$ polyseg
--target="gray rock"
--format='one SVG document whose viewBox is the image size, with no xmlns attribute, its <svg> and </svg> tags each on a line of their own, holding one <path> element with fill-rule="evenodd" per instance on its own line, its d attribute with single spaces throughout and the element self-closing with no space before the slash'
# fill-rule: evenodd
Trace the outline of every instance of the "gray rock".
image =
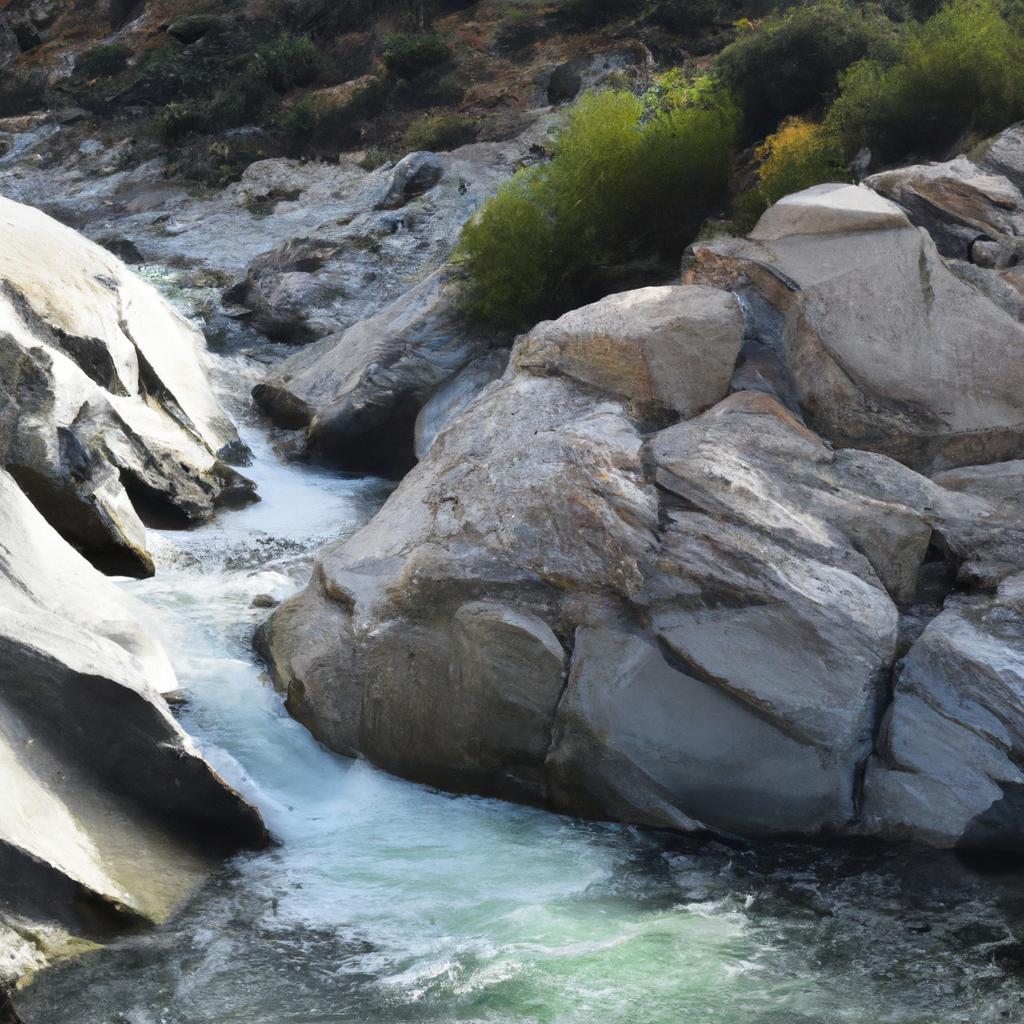
<svg viewBox="0 0 1024 1024">
<path fill-rule="evenodd" d="M 899 204 L 907 213 L 913 223 L 927 229 L 942 256 L 969 261 L 972 257 L 972 248 L 980 237 L 1024 236 L 1024 197 L 1016 186 L 1004 176 L 985 173 L 963 156 L 944 163 L 910 166 L 873 175 L 863 184 Z"/>
<path fill-rule="evenodd" d="M 493 340 L 468 324 L 455 307 L 453 271 L 442 268 L 377 315 L 301 351 L 279 364 L 253 391 L 256 402 L 278 425 L 293 428 L 307 427 L 307 449 L 316 456 L 346 468 L 385 471 L 406 469 L 414 460 L 414 426 L 418 412 L 436 390 L 454 377 L 463 367 L 488 351 Z"/>
<path fill-rule="evenodd" d="M 726 396 L 742 342 L 745 321 L 736 298 L 720 289 L 688 286 L 648 287 L 616 294 L 535 327 L 515 349 L 514 367 L 534 372 L 563 374 L 620 399 L 632 414 L 643 420 L 662 421 L 695 416 Z"/>
<path fill-rule="evenodd" d="M 414 443 L 416 459 L 420 460 L 426 455 L 438 435 L 451 424 L 485 387 L 501 377 L 506 370 L 510 352 L 505 349 L 497 349 L 486 353 L 470 362 L 447 383 L 441 386 L 418 412 L 414 429 Z"/>
<path fill-rule="evenodd" d="M 214 397 L 206 376 L 207 364 L 203 337 L 116 257 L 36 210 L 0 198 L 0 221 L 5 243 L 0 252 L 0 461 L 62 535 L 105 571 L 145 576 L 153 571 L 142 524 L 181 525 L 210 518 L 218 506 L 255 500 L 253 486 L 224 461 L 245 453 L 234 428 Z"/>
<path fill-rule="evenodd" d="M 898 207 L 865 188 L 826 184 L 786 198 L 767 211 L 747 241 L 727 240 L 697 247 L 689 275 L 694 282 L 737 288 L 753 285 L 785 318 L 784 355 L 798 402 L 811 426 L 836 445 L 879 451 L 923 471 L 1017 457 L 1024 451 L 1024 394 L 1018 378 L 1024 352 L 1024 327 L 948 270 L 927 234 L 911 226 Z"/>
<path fill-rule="evenodd" d="M 216 775 L 171 716 L 160 694 L 178 686 L 165 653 L 139 623 L 122 591 L 101 576 L 49 527 L 6 472 L 0 470 L 0 675 L 0 773 L 5 795 L 0 814 L 0 899 L 5 915 L 63 927 L 75 935 L 90 937 L 101 927 L 89 905 L 104 905 L 112 923 L 134 928 L 141 921 L 162 921 L 206 879 L 226 852 L 267 842 L 260 816 Z M 39 965 L 25 962 L 16 973 Z"/>
<path fill-rule="evenodd" d="M 1024 189 L 1024 124 L 1018 123 L 1006 129 L 994 138 L 981 145 L 971 156 L 982 168 L 996 174 L 1005 176 L 1019 189 Z"/>
<path fill-rule="evenodd" d="M 262 632 L 262 644 L 290 709 L 332 748 L 435 785 L 544 803 L 560 810 L 687 830 L 712 830 L 750 836 L 857 832 L 860 784 L 900 640 L 898 607 L 912 607 L 935 535 L 970 548 L 969 527 L 990 504 L 979 496 L 950 491 L 881 454 L 833 450 L 773 398 L 759 392 L 738 392 L 703 414 L 644 439 L 626 406 L 637 393 L 628 387 L 583 383 L 578 360 L 523 358 L 537 344 L 528 336 L 518 343 L 507 373 L 476 396 L 439 435 L 372 522 L 357 535 L 322 552 L 310 587 L 278 608 Z M 722 294 L 720 324 L 736 357 L 735 306 Z M 676 380 L 688 380 L 685 344 L 671 365 Z M 692 342 L 694 367 L 703 367 L 705 338 Z"/>
<path fill-rule="evenodd" d="M 441 158 L 431 152 L 415 152 L 407 155 L 395 166 L 387 194 L 377 205 L 378 209 L 386 210 L 397 209 L 403 206 L 410 200 L 427 192 L 438 184 L 444 175 L 445 167 Z"/>
<path fill-rule="evenodd" d="M 936 846 L 1024 848 L 1024 775 L 1019 767 L 1024 745 L 1024 623 L 1017 579 L 994 597 L 948 602 L 944 611 L 932 621 L 901 664 L 891 705 L 885 715 L 877 755 L 868 765 L 864 794 L 864 830 L 890 839 L 909 840 Z"/>
</svg>

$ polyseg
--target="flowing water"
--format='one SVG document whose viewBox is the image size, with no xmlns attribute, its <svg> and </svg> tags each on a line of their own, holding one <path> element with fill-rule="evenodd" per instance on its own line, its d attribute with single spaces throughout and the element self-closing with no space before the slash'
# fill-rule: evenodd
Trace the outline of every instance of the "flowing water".
<svg viewBox="0 0 1024 1024">
<path fill-rule="evenodd" d="M 124 585 L 147 607 L 152 627 L 163 637 L 190 698 L 181 720 L 216 766 L 260 807 L 280 845 L 230 862 L 169 924 L 42 975 L 19 1006 L 27 1024 L 389 1024 L 393 1022 L 481 1022 L 555 1024 L 943 1024 L 1024 1020 L 1024 884 L 1017 875 L 986 876 L 945 857 L 797 849 L 741 850 L 560 817 L 483 799 L 449 796 L 391 778 L 373 767 L 329 754 L 287 716 L 251 651 L 251 631 L 262 614 L 249 606 L 257 594 L 285 595 L 301 583 L 312 549 L 365 523 L 387 494 L 382 481 L 346 478 L 278 461 L 258 424 L 242 426 L 257 459 L 250 471 L 264 501 L 193 532 L 154 535 L 159 567 L 156 579 Z M 218 377 L 238 417 L 245 418 L 242 396 L 259 373 L 259 364 L 238 353 L 218 358 Z"/>
</svg>

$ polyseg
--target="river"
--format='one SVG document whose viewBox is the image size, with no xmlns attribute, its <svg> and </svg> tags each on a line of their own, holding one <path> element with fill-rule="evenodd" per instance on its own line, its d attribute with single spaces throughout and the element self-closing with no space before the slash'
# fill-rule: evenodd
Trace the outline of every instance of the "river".
<svg viewBox="0 0 1024 1024">
<path fill-rule="evenodd" d="M 159 568 L 154 580 L 126 582 L 170 652 L 189 700 L 180 713 L 184 725 L 221 772 L 259 806 L 280 844 L 268 851 L 233 859 L 170 923 L 45 973 L 23 996 L 18 1006 L 27 1024 L 386 1024 L 394 1022 L 497 1022 L 501 1024 L 963 1024 L 1024 1020 L 1024 884 L 1020 876 L 981 874 L 949 856 L 856 850 L 740 849 L 571 819 L 484 799 L 451 796 L 397 780 L 366 764 L 331 755 L 288 717 L 251 649 L 251 633 L 263 612 L 250 607 L 256 594 L 285 595 L 303 583 L 311 552 L 325 541 L 357 530 L 387 496 L 382 480 L 347 478 L 278 460 L 263 427 L 252 419 L 245 399 L 267 353 L 257 347 L 216 357 L 216 382 L 256 457 L 248 473 L 257 481 L 263 502 L 191 532 L 151 534 Z"/>
</svg>

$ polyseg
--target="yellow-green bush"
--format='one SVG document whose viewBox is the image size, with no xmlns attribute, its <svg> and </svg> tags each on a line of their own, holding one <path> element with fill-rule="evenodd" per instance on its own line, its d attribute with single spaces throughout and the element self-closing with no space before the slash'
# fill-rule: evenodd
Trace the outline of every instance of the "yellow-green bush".
<svg viewBox="0 0 1024 1024">
<path fill-rule="evenodd" d="M 866 144 L 886 163 L 911 153 L 930 155 L 939 153 L 966 132 L 992 133 L 1024 115 L 1024 39 L 1010 26 L 993 0 L 954 0 L 925 23 L 912 26 L 905 33 L 894 61 L 889 64 L 867 59 L 854 65 L 842 76 L 840 94 L 828 115 L 828 127 L 842 139 L 847 156 Z"/>
<path fill-rule="evenodd" d="M 463 299 L 467 312 L 479 319 L 521 327 L 598 297 L 596 284 L 607 267 L 654 255 L 676 260 L 705 217 L 723 202 L 729 187 L 738 113 L 729 96 L 708 90 L 689 91 L 674 89 L 653 103 L 623 90 L 583 96 L 557 139 L 554 156 L 548 163 L 517 173 L 464 229 L 458 253 L 467 275 Z"/>
<path fill-rule="evenodd" d="M 756 149 L 755 158 L 758 163 L 757 184 L 737 200 L 734 229 L 745 233 L 769 206 L 785 196 L 824 182 L 849 180 L 849 175 L 843 164 L 841 150 L 837 140 L 818 125 L 800 118 L 789 118 Z"/>
</svg>

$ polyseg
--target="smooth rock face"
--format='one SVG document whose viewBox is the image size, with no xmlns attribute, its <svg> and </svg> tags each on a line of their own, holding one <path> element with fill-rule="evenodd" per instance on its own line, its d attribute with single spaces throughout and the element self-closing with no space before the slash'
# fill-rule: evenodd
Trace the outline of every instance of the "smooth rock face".
<svg viewBox="0 0 1024 1024">
<path fill-rule="evenodd" d="M 647 288 L 616 294 L 535 327 L 516 348 L 515 367 L 538 373 L 560 373 L 619 398 L 638 419 L 656 421 L 697 415 L 726 395 L 743 339 L 744 320 L 736 297 L 715 288 L 671 286 Z"/>
<path fill-rule="evenodd" d="M 414 460 L 414 436 L 416 415 L 429 398 L 468 364 L 489 352 L 492 339 L 466 323 L 455 307 L 452 271 L 443 267 L 375 316 L 299 352 L 282 362 L 253 392 L 257 403 L 278 425 L 293 429 L 307 427 L 307 449 L 321 458 L 349 469 L 385 470 L 407 468 Z"/>
<path fill-rule="evenodd" d="M 84 936 L 141 919 L 161 921 L 206 878 L 224 852 L 267 841 L 259 815 L 216 775 L 175 722 L 159 694 L 177 685 L 165 654 L 139 624 L 122 595 L 51 529 L 6 472 L 0 470 L 0 771 L 5 795 L 0 811 L 0 910 L 32 921 L 54 922 Z"/>
<path fill-rule="evenodd" d="M 1010 585 L 994 597 L 949 601 L 940 615 L 930 623 L 902 663 L 893 700 L 883 724 L 878 754 L 869 764 L 864 792 L 864 824 L 871 834 L 941 846 L 1023 848 L 1024 774 L 1019 767 L 1024 746 L 1024 613 L 1018 586 Z"/>
<path fill-rule="evenodd" d="M 927 229 L 942 256 L 971 261 L 973 247 L 982 237 L 992 241 L 1002 236 L 1024 236 L 1024 197 L 1016 186 L 1004 176 L 985 173 L 965 157 L 944 163 L 917 165 L 884 172 L 867 178 L 863 184 L 899 204 L 908 214 L 913 223 Z"/>
<path fill-rule="evenodd" d="M 233 427 L 216 402 L 206 378 L 206 359 L 202 337 L 146 283 L 132 275 L 116 257 L 35 210 L 0 198 L 0 378 L 0 460 L 57 530 L 97 565 L 114 574 L 145 575 L 152 572 L 142 522 L 185 524 L 209 518 L 219 504 L 254 501 L 253 487 L 224 461 L 245 455 Z"/>
<path fill-rule="evenodd" d="M 467 364 L 450 382 L 440 387 L 431 397 L 417 415 L 414 431 L 415 456 L 418 460 L 424 458 L 440 432 L 457 419 L 462 412 L 485 387 L 501 377 L 507 367 L 510 352 L 504 348 L 490 351 Z"/>
<path fill-rule="evenodd" d="M 983 144 L 972 156 L 985 170 L 1004 176 L 1020 189 L 1024 189 L 1024 124 L 1019 123 L 1008 128 L 993 139 Z"/>
<path fill-rule="evenodd" d="M 923 472 L 1017 457 L 1024 452 L 1024 393 L 1020 379 L 1024 362 L 1024 327 L 947 269 L 927 234 L 911 226 L 899 208 L 869 190 L 852 186 L 819 186 L 779 202 L 766 213 L 748 241 L 730 240 L 696 247 L 688 278 L 696 282 L 737 289 L 752 288 L 784 317 L 783 358 L 797 400 L 811 426 L 835 444 L 883 452 Z"/>
</svg>

